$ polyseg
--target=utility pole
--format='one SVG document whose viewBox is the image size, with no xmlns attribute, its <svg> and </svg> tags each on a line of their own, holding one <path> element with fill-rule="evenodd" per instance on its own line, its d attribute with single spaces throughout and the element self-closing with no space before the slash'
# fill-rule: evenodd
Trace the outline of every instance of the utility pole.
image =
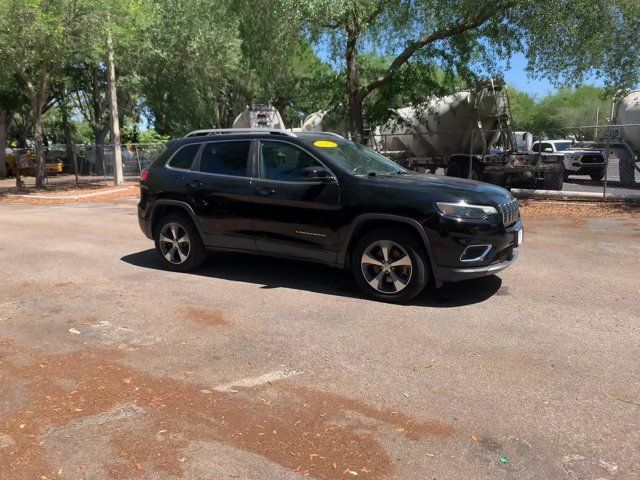
<svg viewBox="0 0 640 480">
<path fill-rule="evenodd" d="M 111 141 L 114 151 L 114 185 L 122 185 L 124 184 L 120 143 L 120 130 L 118 112 L 116 84 L 113 41 L 110 30 L 107 37 L 108 61 L 108 73 L 107 77 L 108 89 L 109 109 L 110 123 Z"/>
</svg>

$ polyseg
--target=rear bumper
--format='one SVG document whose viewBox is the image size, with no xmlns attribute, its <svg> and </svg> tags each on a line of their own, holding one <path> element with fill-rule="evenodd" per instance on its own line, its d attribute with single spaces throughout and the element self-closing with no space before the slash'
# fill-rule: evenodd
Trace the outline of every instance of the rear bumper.
<svg viewBox="0 0 640 480">
<path fill-rule="evenodd" d="M 486 266 L 472 267 L 437 267 L 436 280 L 438 288 L 443 282 L 456 282 L 496 274 L 505 269 L 515 262 L 518 257 L 518 249 L 514 248 L 509 257 L 501 261 Z"/>
<path fill-rule="evenodd" d="M 149 239 L 153 239 L 153 236 L 151 230 L 151 224 L 150 219 L 146 219 L 143 217 L 144 213 L 144 210 L 139 207 L 138 208 L 138 222 L 141 229 L 145 236 L 149 238 Z"/>
</svg>

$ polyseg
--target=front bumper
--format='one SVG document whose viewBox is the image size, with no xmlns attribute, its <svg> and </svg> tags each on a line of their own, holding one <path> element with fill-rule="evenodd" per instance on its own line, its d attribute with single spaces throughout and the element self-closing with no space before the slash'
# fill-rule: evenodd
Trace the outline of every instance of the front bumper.
<svg viewBox="0 0 640 480">
<path fill-rule="evenodd" d="M 518 248 L 514 248 L 508 257 L 501 261 L 489 265 L 476 267 L 437 267 L 436 274 L 436 286 L 439 287 L 445 282 L 456 282 L 496 274 L 505 269 L 515 262 L 518 257 Z"/>
</svg>

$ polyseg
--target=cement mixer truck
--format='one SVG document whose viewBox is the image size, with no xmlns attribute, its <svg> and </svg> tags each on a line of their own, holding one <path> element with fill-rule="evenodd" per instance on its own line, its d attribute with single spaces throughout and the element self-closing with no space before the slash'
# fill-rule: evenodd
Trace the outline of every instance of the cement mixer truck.
<svg viewBox="0 0 640 480">
<path fill-rule="evenodd" d="M 545 189 L 562 190 L 564 168 L 562 155 L 540 156 L 524 149 L 520 151 L 513 131 L 507 89 L 505 82 L 489 79 L 470 89 L 460 91 L 444 97 L 433 97 L 420 106 L 402 108 L 396 111 L 396 119 L 379 128 L 371 139 L 371 146 L 403 166 L 414 170 L 435 172 L 438 168 L 445 168 L 447 175 L 481 180 L 504 186 L 523 183 L 534 184 L 541 179 Z"/>
<path fill-rule="evenodd" d="M 630 93 L 617 102 L 614 108 L 614 114 L 612 120 L 612 129 L 609 136 L 610 140 L 609 150 L 619 159 L 619 174 L 621 183 L 625 186 L 631 187 L 636 185 L 636 178 L 640 178 L 635 172 L 640 172 L 640 90 Z"/>
</svg>

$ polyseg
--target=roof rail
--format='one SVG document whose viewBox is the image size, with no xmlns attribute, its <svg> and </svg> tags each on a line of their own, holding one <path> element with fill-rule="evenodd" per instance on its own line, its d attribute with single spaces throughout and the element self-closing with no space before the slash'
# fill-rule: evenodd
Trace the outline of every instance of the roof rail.
<svg viewBox="0 0 640 480">
<path fill-rule="evenodd" d="M 202 129 L 193 131 L 184 136 L 185 138 L 190 137 L 203 136 L 227 134 L 261 133 L 270 134 L 290 136 L 297 136 L 294 134 L 283 129 L 261 128 L 221 128 L 219 129 Z"/>
<path fill-rule="evenodd" d="M 306 131 L 300 133 L 307 133 L 321 135 L 325 135 L 332 136 L 344 139 L 346 138 L 341 135 L 333 132 L 323 131 Z"/>
</svg>

